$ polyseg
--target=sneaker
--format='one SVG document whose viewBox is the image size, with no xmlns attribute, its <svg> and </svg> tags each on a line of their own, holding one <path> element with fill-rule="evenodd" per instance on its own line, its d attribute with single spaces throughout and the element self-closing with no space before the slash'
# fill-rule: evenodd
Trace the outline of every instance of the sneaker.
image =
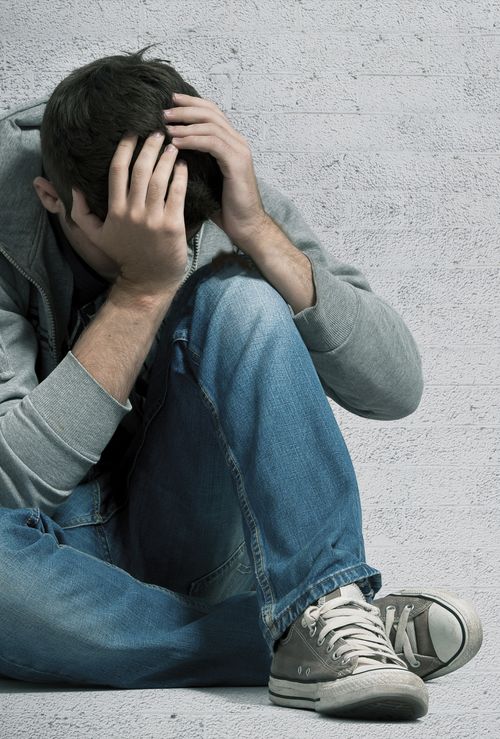
<svg viewBox="0 0 500 739">
<path fill-rule="evenodd" d="M 386 632 L 398 656 L 405 661 L 410 671 L 419 676 L 424 680 L 429 680 L 449 673 L 463 666 L 473 658 L 481 647 L 483 634 L 479 616 L 472 603 L 445 591 L 433 589 L 408 588 L 393 592 L 383 597 L 375 599 L 372 604 L 380 609 Z"/>
<path fill-rule="evenodd" d="M 415 719 L 426 714 L 428 707 L 428 695 L 426 687 L 420 677 L 408 670 L 406 663 L 396 654 L 386 633 L 377 607 L 367 603 L 358 585 L 354 583 L 339 588 L 321 597 L 298 617 L 275 643 L 268 686 L 270 701 L 278 705 L 296 708 L 303 708 L 334 716 L 360 719 L 397 720 Z"/>
</svg>

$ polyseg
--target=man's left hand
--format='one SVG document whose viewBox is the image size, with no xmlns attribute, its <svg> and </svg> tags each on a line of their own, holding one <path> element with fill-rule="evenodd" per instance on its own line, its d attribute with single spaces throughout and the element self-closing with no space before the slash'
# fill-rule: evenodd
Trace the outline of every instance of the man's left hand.
<svg viewBox="0 0 500 739">
<path fill-rule="evenodd" d="M 211 218 L 227 235 L 232 242 L 245 252 L 245 245 L 250 246 L 269 223 L 270 218 L 264 209 L 258 188 L 250 148 L 245 138 L 236 131 L 216 104 L 206 99 L 179 93 L 174 93 L 173 100 L 176 105 L 166 117 L 168 134 L 172 137 L 172 142 L 179 150 L 192 149 L 207 152 L 216 158 L 223 175 L 222 207 Z"/>
</svg>

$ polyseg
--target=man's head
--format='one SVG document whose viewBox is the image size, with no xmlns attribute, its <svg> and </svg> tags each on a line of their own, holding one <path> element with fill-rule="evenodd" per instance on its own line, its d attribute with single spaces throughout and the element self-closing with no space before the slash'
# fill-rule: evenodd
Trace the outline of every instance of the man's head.
<svg viewBox="0 0 500 739">
<path fill-rule="evenodd" d="M 138 134 L 138 141 L 130 165 L 130 174 L 146 137 L 158 129 L 165 129 L 165 137 L 159 155 L 172 139 L 166 132 L 162 109 L 173 107 L 172 92 L 180 92 L 199 97 L 199 93 L 166 61 L 158 59 L 143 60 L 143 54 L 153 43 L 137 52 L 103 57 L 73 71 L 57 85 L 47 101 L 40 132 L 43 177 L 36 177 L 33 184 L 44 206 L 50 211 L 57 214 L 64 231 L 72 244 L 78 248 L 86 240 L 71 217 L 72 202 L 71 187 L 81 190 L 91 211 L 104 221 L 107 213 L 109 165 L 121 137 L 128 131 Z M 182 154 L 188 165 L 188 181 L 184 211 L 188 239 L 221 205 L 223 177 L 216 159 L 207 152 L 183 149 Z"/>
</svg>

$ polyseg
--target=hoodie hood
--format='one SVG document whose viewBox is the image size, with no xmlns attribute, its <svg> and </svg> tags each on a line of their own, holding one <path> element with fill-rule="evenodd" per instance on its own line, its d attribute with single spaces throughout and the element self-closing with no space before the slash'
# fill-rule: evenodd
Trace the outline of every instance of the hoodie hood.
<svg viewBox="0 0 500 739">
<path fill-rule="evenodd" d="M 33 186 L 34 178 L 42 175 L 42 164 L 40 146 L 40 131 L 46 100 L 38 100 L 30 106 L 12 111 L 0 120 L 0 197 L 2 204 L 0 215 L 0 252 L 22 272 L 28 280 L 39 288 L 51 316 L 57 315 L 60 320 L 56 321 L 52 317 L 53 335 L 49 342 L 51 349 L 59 351 L 64 338 L 63 330 L 69 318 L 73 284 L 72 272 L 58 245 L 47 214 Z"/>
<path fill-rule="evenodd" d="M 48 345 L 57 356 L 62 356 L 65 333 L 70 316 L 74 282 L 72 269 L 58 242 L 47 211 L 41 202 L 32 183 L 36 176 L 44 176 L 42 165 L 40 142 L 40 129 L 47 101 L 45 97 L 23 107 L 12 110 L 0 119 L 0 201 L 2 205 L 0 212 L 0 251 L 40 292 L 50 319 Z M 198 247 L 204 224 L 188 243 L 188 252 L 191 257 L 194 242 Z"/>
</svg>

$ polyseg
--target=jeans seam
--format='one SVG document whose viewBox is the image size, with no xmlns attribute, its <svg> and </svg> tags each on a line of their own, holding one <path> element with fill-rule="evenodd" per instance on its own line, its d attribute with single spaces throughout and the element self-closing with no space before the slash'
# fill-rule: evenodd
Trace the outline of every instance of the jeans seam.
<svg viewBox="0 0 500 739">
<path fill-rule="evenodd" d="M 95 530 L 96 536 L 99 540 L 101 547 L 101 551 L 102 551 L 106 561 L 110 564 L 114 564 L 112 562 L 111 553 L 107 536 L 102 523 L 97 525 Z"/>
<path fill-rule="evenodd" d="M 198 378 L 200 392 L 203 400 L 208 407 L 216 422 L 216 432 L 224 447 L 223 451 L 227 464 L 234 473 L 237 489 L 242 493 L 238 497 L 245 513 L 247 521 L 250 521 L 249 527 L 254 535 L 257 552 L 257 560 L 255 563 L 255 571 L 265 597 L 270 603 L 265 606 L 265 610 L 271 614 L 276 601 L 274 595 L 271 585 L 265 573 L 265 560 L 260 541 L 259 533 L 255 518 L 248 504 L 246 499 L 244 482 L 233 454 L 230 446 L 227 441 L 220 425 L 217 411 L 214 402 Z M 255 552 L 252 542 L 252 550 Z"/>
<path fill-rule="evenodd" d="M 201 354 L 195 350 L 193 348 L 191 344 L 186 341 L 185 345 L 187 350 L 191 356 L 193 362 L 199 369 L 201 362 Z"/>
<path fill-rule="evenodd" d="M 99 524 L 103 522 L 102 516 L 100 510 L 100 486 L 97 479 L 93 481 L 92 498 L 92 508 L 90 513 L 83 516 L 75 516 L 58 524 L 64 529 L 68 529 L 84 525 L 90 526 Z"/>
<path fill-rule="evenodd" d="M 168 384 L 165 380 L 160 400 L 149 411 L 149 402 L 148 405 L 148 412 L 141 415 L 140 424 L 136 436 L 133 437 L 130 443 L 135 445 L 135 449 L 133 449 L 133 457 L 130 462 L 130 466 L 124 481 L 125 491 L 125 496 L 128 500 L 129 488 L 132 476 L 135 470 L 138 459 L 147 437 L 147 433 L 152 422 L 158 413 L 164 405 L 168 389 Z M 165 353 L 166 360 L 164 364 L 168 373 L 170 366 L 175 343 L 178 342 L 184 343 L 187 347 L 189 339 L 189 333 L 188 329 L 184 327 L 180 328 L 178 326 L 184 316 L 181 315 L 176 318 L 175 325 L 167 341 L 167 345 Z M 172 322 L 172 315 L 169 310 L 168 319 Z M 158 353 L 153 363 L 153 366 L 158 360 Z M 162 326 L 162 332 L 165 332 L 165 323 Z M 182 309 L 186 309 L 185 303 Z M 178 297 L 179 291 L 174 299 Z M 172 308 L 173 302 L 169 308 Z"/>
<path fill-rule="evenodd" d="M 138 439 L 139 443 L 136 446 L 125 481 L 125 493 L 127 499 L 129 494 L 129 488 L 133 472 L 135 471 L 137 461 L 144 445 L 150 425 L 164 404 L 168 388 L 167 382 L 165 381 L 160 401 L 154 407 L 148 414 L 148 418 L 142 417 L 138 432 Z M 183 337 L 176 340 L 175 336 L 168 341 L 166 367 L 170 367 L 173 345 L 177 340 L 184 341 Z"/>
<path fill-rule="evenodd" d="M 164 592 L 167 592 L 185 605 L 189 605 L 200 610 L 207 613 L 212 609 L 206 606 L 206 604 L 200 603 L 200 599 L 186 595 L 178 593 L 177 592 L 153 583 L 148 583 L 141 580 L 133 575 L 127 570 L 87 552 L 84 552 L 85 556 L 91 557 L 107 566 L 126 574 L 133 579 L 141 583 L 143 586 Z M 72 548 L 71 546 L 57 543 L 57 546 L 61 548 Z"/>
<path fill-rule="evenodd" d="M 0 655 L 0 662 L 2 661 L 6 663 L 15 667 L 33 672 L 39 675 L 44 675 L 48 676 L 52 678 L 64 678 L 74 683 L 75 683 L 74 677 L 63 672 L 57 673 L 53 673 L 45 670 L 43 671 L 37 669 L 29 665 L 25 665 L 6 658 Z M 76 684 L 83 683 L 84 685 L 84 680 L 78 680 Z M 59 680 L 62 682 L 64 680 Z"/>
<path fill-rule="evenodd" d="M 246 546 L 245 541 L 242 541 L 237 547 L 229 556 L 226 560 L 205 575 L 200 576 L 191 582 L 190 587 L 190 594 L 195 593 L 197 588 L 203 585 L 212 583 L 217 580 L 232 566 Z"/>
</svg>

